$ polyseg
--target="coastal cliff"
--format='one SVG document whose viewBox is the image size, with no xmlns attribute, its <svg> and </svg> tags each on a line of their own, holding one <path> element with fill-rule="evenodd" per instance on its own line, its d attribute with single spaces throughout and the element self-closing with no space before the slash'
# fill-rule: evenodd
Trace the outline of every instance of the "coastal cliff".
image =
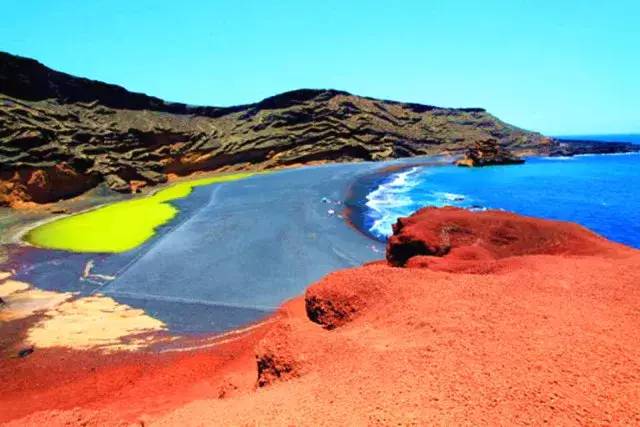
<svg viewBox="0 0 640 427">
<path fill-rule="evenodd" d="M 192 425 L 210 422 L 228 425 L 263 424 L 495 424 L 634 424 L 638 421 L 637 380 L 640 376 L 638 328 L 640 324 L 639 251 L 609 241 L 576 224 L 532 218 L 501 211 L 472 212 L 455 208 L 426 208 L 396 223 L 383 260 L 330 274 L 309 287 L 304 295 L 285 303 L 275 315 L 262 323 L 174 353 L 138 353 L 124 357 L 56 348 L 39 349 L 25 359 L 7 359 L 0 372 L 8 380 L 0 386 L 7 409 L 0 414 L 0 422 L 14 421 L 14 425 L 70 424 L 97 425 Z"/>
<path fill-rule="evenodd" d="M 169 178 L 201 171 L 258 170 L 313 162 L 375 160 L 435 154 L 459 154 L 476 142 L 494 138 L 503 147 L 516 153 L 537 154 L 570 154 L 573 144 L 563 145 L 538 133 L 526 131 L 503 122 L 480 108 L 447 108 L 366 98 L 335 90 L 303 89 L 280 94 L 256 103 L 231 107 L 200 107 L 168 102 L 142 94 L 130 92 L 121 87 L 74 76 L 52 70 L 34 60 L 0 52 L 0 205 L 18 206 L 25 203 L 47 203 L 76 196 L 99 185 L 121 192 L 135 191 L 141 187 L 165 182 Z M 614 151 L 631 151 L 633 147 L 621 144 Z"/>
</svg>

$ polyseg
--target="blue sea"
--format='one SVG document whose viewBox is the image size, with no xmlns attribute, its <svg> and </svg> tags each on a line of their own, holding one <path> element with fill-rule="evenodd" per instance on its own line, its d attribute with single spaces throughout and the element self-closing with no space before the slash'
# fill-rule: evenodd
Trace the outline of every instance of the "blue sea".
<svg viewBox="0 0 640 427">
<path fill-rule="evenodd" d="M 362 226 L 374 236 L 383 241 L 391 234 L 391 226 L 399 217 L 406 216 L 424 206 L 442 206 L 449 205 L 478 210 L 491 209 L 501 209 L 531 216 L 577 222 L 612 240 L 640 248 L 640 153 L 633 154 L 587 155 L 568 157 L 531 157 L 524 165 L 477 168 L 463 168 L 452 166 L 419 166 L 393 173 L 377 181 L 365 197 Z M 575 138 L 580 139 L 640 142 L 640 135 L 615 135 L 597 136 L 589 135 Z"/>
</svg>

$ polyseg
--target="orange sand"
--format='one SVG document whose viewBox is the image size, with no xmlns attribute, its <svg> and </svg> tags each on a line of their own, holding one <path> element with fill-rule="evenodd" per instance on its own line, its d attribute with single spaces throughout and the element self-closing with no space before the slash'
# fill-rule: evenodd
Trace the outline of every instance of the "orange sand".
<svg viewBox="0 0 640 427">
<path fill-rule="evenodd" d="M 14 420 L 15 425 L 113 425 L 136 422 L 146 425 L 264 425 L 457 424 L 480 425 L 513 424 L 640 424 L 640 252 L 607 241 L 576 225 L 526 218 L 500 212 L 472 213 L 452 209 L 425 210 L 399 226 L 387 249 L 392 263 L 406 267 L 392 267 L 384 261 L 331 274 L 309 288 L 304 296 L 284 304 L 274 321 L 214 347 L 181 353 L 96 355 L 88 352 L 49 349 L 37 352 L 24 359 L 14 359 L 0 366 L 2 406 L 0 421 Z"/>
</svg>

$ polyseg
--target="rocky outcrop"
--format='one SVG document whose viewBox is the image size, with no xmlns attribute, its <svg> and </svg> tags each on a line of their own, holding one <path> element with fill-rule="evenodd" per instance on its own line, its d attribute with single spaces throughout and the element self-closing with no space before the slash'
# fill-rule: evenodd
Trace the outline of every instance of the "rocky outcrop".
<svg viewBox="0 0 640 427">
<path fill-rule="evenodd" d="M 358 316 L 359 312 L 367 305 L 365 301 L 372 295 L 377 293 L 378 289 L 366 281 L 362 282 L 353 277 L 352 286 L 347 288 L 331 286 L 331 283 L 335 282 L 335 275 L 343 276 L 349 276 L 350 271 L 343 271 L 331 274 L 324 278 L 315 285 L 311 286 L 305 293 L 305 308 L 307 316 L 311 321 L 320 325 L 327 330 L 332 330 L 341 326 L 351 321 Z"/>
<path fill-rule="evenodd" d="M 40 168 L 33 168 L 25 167 L 0 171 L 0 202 L 11 205 L 15 205 L 26 201 L 38 203 L 44 203 L 62 198 L 74 197 L 96 186 L 99 181 L 96 175 L 85 175 L 82 170 L 74 167 L 64 162 L 44 166 Z"/>
<path fill-rule="evenodd" d="M 304 370 L 303 364 L 300 360 L 299 353 L 292 351 L 295 347 L 290 340 L 291 328 L 289 324 L 285 321 L 275 326 L 257 346 L 256 351 L 257 381 L 256 383 L 257 387 L 264 387 L 281 381 L 285 381 L 300 376 L 301 371 Z"/>
<path fill-rule="evenodd" d="M 373 99 L 334 90 L 302 89 L 274 96 L 257 103 L 232 107 L 198 107 L 177 103 L 169 103 L 147 95 L 129 92 L 121 87 L 72 76 L 52 70 L 33 60 L 0 52 L 0 205 L 14 205 L 21 202 L 46 203 L 74 196 L 101 183 L 116 191 L 135 191 L 142 186 L 164 182 L 168 175 L 185 175 L 198 171 L 264 169 L 311 162 L 374 160 L 445 153 L 458 154 L 471 144 L 493 138 L 504 148 L 517 152 L 553 154 L 558 147 L 556 142 L 537 133 L 525 131 L 505 123 L 480 108 L 446 108 Z M 62 163 L 67 171 L 72 169 L 76 182 L 70 185 L 63 174 L 53 173 L 51 168 Z M 46 192 L 28 182 L 34 175 L 47 175 Z"/>
<path fill-rule="evenodd" d="M 636 144 L 624 142 L 609 142 L 585 140 L 556 139 L 556 146 L 551 154 L 555 156 L 570 156 L 584 154 L 609 154 L 631 152 L 635 152 L 640 151 L 640 147 Z"/>
<path fill-rule="evenodd" d="M 525 162 L 524 160 L 515 155 L 510 151 L 505 148 L 501 147 L 497 140 L 493 139 L 476 142 L 473 147 L 467 149 L 463 158 L 456 161 L 455 164 L 459 166 L 470 167 L 476 167 L 500 165 L 506 165 L 521 164 Z"/>
<path fill-rule="evenodd" d="M 257 387 L 264 387 L 278 381 L 289 379 L 296 376 L 294 375 L 295 369 L 290 360 L 284 358 L 280 358 L 273 354 L 267 353 L 260 355 L 257 359 L 258 376 Z"/>
<path fill-rule="evenodd" d="M 493 261 L 509 257 L 529 255 L 578 255 L 583 256 L 606 255 L 612 252 L 613 244 L 577 224 L 558 221 L 546 221 L 501 211 L 472 212 L 463 208 L 449 207 L 440 208 L 428 207 L 420 210 L 409 217 L 399 219 L 393 227 L 393 234 L 388 240 L 386 254 L 387 261 L 391 266 L 430 267 L 448 265 L 463 267 L 465 262 L 471 265 Z"/>
</svg>

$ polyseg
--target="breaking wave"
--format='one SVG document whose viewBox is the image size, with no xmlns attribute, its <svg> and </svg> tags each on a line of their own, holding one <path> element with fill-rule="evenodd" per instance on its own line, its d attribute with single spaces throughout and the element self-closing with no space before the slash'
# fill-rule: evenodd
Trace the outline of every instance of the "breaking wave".
<svg viewBox="0 0 640 427">
<path fill-rule="evenodd" d="M 469 201 L 465 195 L 431 190 L 428 185 L 428 168 L 414 167 L 389 176 L 366 196 L 366 224 L 370 233 L 380 239 L 384 240 L 392 234 L 392 226 L 398 218 L 407 216 L 419 209 L 426 206 L 444 206 L 448 205 L 461 206 L 467 206 Z"/>
</svg>

